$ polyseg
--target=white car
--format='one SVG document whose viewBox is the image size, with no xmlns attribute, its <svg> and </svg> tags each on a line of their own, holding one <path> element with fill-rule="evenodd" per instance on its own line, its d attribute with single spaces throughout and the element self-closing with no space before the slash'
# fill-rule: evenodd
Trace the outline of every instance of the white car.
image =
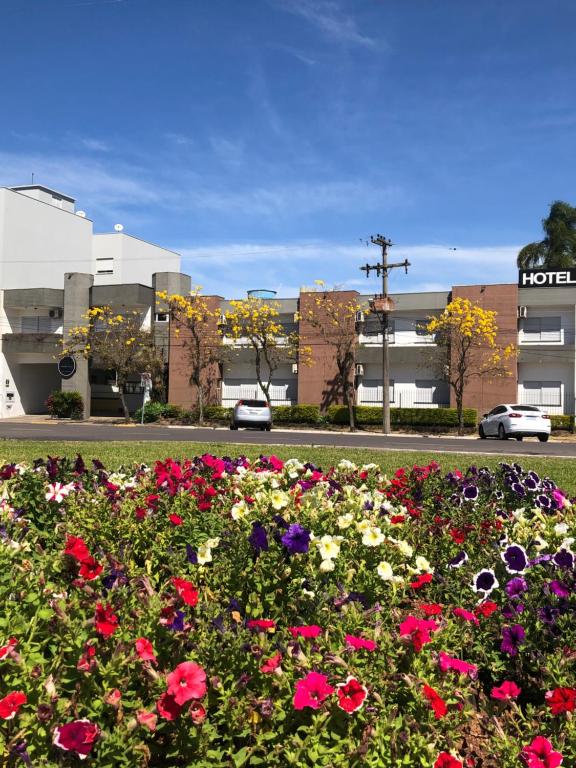
<svg viewBox="0 0 576 768">
<path fill-rule="evenodd" d="M 542 442 L 548 441 L 551 431 L 551 423 L 549 415 L 536 406 L 515 404 L 502 404 L 492 409 L 489 413 L 485 414 L 479 425 L 479 438 L 496 437 L 503 440 L 513 437 L 521 441 L 523 437 L 536 436 Z"/>
<path fill-rule="evenodd" d="M 259 428 L 262 430 L 270 431 L 272 424 L 272 415 L 270 405 L 266 400 L 244 399 L 237 402 L 232 411 L 230 425 L 230 430 L 236 430 L 240 427 L 248 427 Z"/>
</svg>

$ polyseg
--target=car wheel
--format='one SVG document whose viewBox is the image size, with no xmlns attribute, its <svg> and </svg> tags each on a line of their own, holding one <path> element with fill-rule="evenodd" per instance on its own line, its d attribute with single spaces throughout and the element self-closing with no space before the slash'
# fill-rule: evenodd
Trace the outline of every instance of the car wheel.
<svg viewBox="0 0 576 768">
<path fill-rule="evenodd" d="M 266 426 L 264 425 L 260 427 L 260 431 L 264 431 L 266 430 Z"/>
<path fill-rule="evenodd" d="M 270 424 L 266 426 L 266 431 L 271 431 L 272 425 Z"/>
<path fill-rule="evenodd" d="M 538 436 L 538 440 L 541 442 L 547 442 L 549 438 L 549 435 L 547 434 L 539 434 Z"/>
<path fill-rule="evenodd" d="M 482 425 L 480 425 L 478 430 L 480 439 L 486 439 L 486 435 L 485 433 Z"/>
<path fill-rule="evenodd" d="M 230 426 L 230 430 L 238 430 L 238 427 L 235 423 L 231 423 Z"/>
<path fill-rule="evenodd" d="M 517 441 L 521 441 L 523 440 L 523 436 L 521 435 L 517 435 L 516 438 Z"/>
<path fill-rule="evenodd" d="M 500 440 L 506 440 L 508 437 L 505 431 L 503 424 L 500 424 L 498 428 L 498 436 Z"/>
</svg>

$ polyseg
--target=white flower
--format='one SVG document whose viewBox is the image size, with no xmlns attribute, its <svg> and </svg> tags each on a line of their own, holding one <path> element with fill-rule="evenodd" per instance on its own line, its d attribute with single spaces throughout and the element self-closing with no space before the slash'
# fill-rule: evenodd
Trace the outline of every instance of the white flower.
<svg viewBox="0 0 576 768">
<path fill-rule="evenodd" d="M 558 536 L 564 536 L 567 534 L 568 530 L 568 525 L 564 522 L 560 523 L 557 523 L 554 527 L 554 533 Z"/>
<path fill-rule="evenodd" d="M 209 549 L 210 549 L 218 547 L 221 538 L 217 537 L 215 538 L 211 538 L 207 540 L 203 545 Z"/>
<path fill-rule="evenodd" d="M 205 544 L 203 544 L 198 547 L 197 554 L 197 561 L 199 565 L 203 565 L 207 563 L 212 561 L 212 556 L 211 549 Z"/>
<path fill-rule="evenodd" d="M 339 516 L 336 521 L 339 528 L 342 529 L 346 529 L 354 522 L 354 517 L 352 513 L 348 513 Z"/>
<path fill-rule="evenodd" d="M 68 484 L 64 485 L 57 481 L 56 483 L 48 485 L 48 489 L 45 495 L 46 501 L 55 501 L 60 504 L 66 496 L 70 493 L 73 488 L 73 483 Z"/>
<path fill-rule="evenodd" d="M 278 511 L 281 510 L 288 505 L 290 501 L 290 497 L 284 492 L 280 490 L 274 490 L 270 495 L 270 501 L 273 509 Z"/>
<path fill-rule="evenodd" d="M 415 566 L 419 572 L 424 572 L 433 573 L 433 570 L 429 562 L 425 557 L 421 556 L 417 556 L 415 560 Z"/>
<path fill-rule="evenodd" d="M 357 531 L 361 533 L 364 533 L 368 531 L 372 528 L 372 522 L 367 517 L 360 522 L 356 524 Z"/>
<path fill-rule="evenodd" d="M 412 557 L 414 551 L 412 546 L 407 542 L 403 540 L 397 541 L 397 546 L 399 550 L 404 556 L 408 558 Z"/>
<path fill-rule="evenodd" d="M 535 548 L 539 551 L 540 551 L 547 548 L 548 546 L 548 542 L 541 537 L 540 536 L 536 536 L 533 540 L 533 544 Z"/>
<path fill-rule="evenodd" d="M 393 569 L 389 563 L 385 561 L 381 561 L 377 567 L 377 572 L 381 579 L 385 581 L 391 581 L 394 577 Z"/>
<path fill-rule="evenodd" d="M 340 542 L 342 541 L 342 537 L 335 537 L 328 535 L 324 535 L 319 539 L 314 541 L 323 560 L 332 559 L 336 558 L 339 554 L 340 550 Z"/>
<path fill-rule="evenodd" d="M 373 527 L 366 531 L 365 531 L 362 538 L 362 542 L 365 546 L 374 547 L 381 545 L 385 539 L 384 535 L 379 527 Z"/>
<path fill-rule="evenodd" d="M 336 568 L 332 559 L 326 559 L 321 562 L 320 567 L 320 571 L 323 572 L 327 572 L 332 571 Z"/>
<path fill-rule="evenodd" d="M 238 521 L 245 518 L 249 512 L 249 507 L 245 500 L 243 499 L 233 505 L 231 509 L 231 515 L 234 520 Z"/>
<path fill-rule="evenodd" d="M 348 460 L 344 459 L 342 459 L 337 465 L 339 469 L 352 471 L 357 469 L 357 466 L 352 462 Z"/>
</svg>

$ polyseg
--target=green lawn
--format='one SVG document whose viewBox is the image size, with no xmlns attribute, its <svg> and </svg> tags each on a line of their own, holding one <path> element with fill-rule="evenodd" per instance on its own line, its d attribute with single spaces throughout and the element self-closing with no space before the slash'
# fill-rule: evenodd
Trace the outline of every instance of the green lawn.
<svg viewBox="0 0 576 768">
<path fill-rule="evenodd" d="M 315 448 L 296 446 L 284 446 L 232 445 L 218 442 L 199 444 L 186 441 L 172 442 L 152 441 L 130 442 L 84 442 L 68 441 L 64 442 L 0 440 L 0 462 L 30 462 L 39 457 L 53 456 L 72 457 L 79 453 L 86 459 L 98 458 L 108 467 L 113 469 L 134 463 L 150 463 L 167 457 L 183 458 L 208 452 L 217 455 L 245 455 L 252 458 L 273 453 L 283 459 L 294 457 L 326 468 L 336 463 L 342 458 L 347 458 L 359 464 L 375 462 L 389 474 L 399 467 L 410 467 L 415 464 L 425 464 L 436 459 L 446 471 L 454 468 L 465 469 L 472 465 L 494 467 L 501 461 L 517 462 L 543 475 L 549 476 L 570 495 L 576 496 L 576 465 L 572 459 L 474 455 L 465 453 L 453 454 L 439 454 L 432 451 L 413 452 L 342 448 Z"/>
</svg>

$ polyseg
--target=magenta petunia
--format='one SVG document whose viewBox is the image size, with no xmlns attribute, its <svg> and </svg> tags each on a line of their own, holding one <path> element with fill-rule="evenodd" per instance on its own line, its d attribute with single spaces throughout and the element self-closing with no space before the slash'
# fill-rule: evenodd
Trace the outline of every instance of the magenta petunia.
<svg viewBox="0 0 576 768">
<path fill-rule="evenodd" d="M 199 665 L 193 662 L 183 662 L 176 667 L 172 672 L 167 675 L 168 689 L 168 693 L 173 696 L 175 701 L 178 705 L 182 705 L 192 699 L 201 699 L 205 694 L 207 689 L 206 682 L 206 674 L 203 668 Z"/>
<path fill-rule="evenodd" d="M 450 656 L 442 651 L 439 654 L 439 662 L 440 670 L 444 673 L 448 671 L 454 671 L 461 675 L 468 675 L 474 679 L 477 677 L 478 669 L 477 665 Z"/>
<path fill-rule="evenodd" d="M 311 639 L 318 637 L 323 631 L 321 627 L 317 625 L 306 625 L 308 626 L 290 627 L 289 626 L 288 630 L 294 638 L 299 636 L 304 638 Z"/>
<path fill-rule="evenodd" d="M 492 688 L 490 696 L 494 699 L 507 701 L 514 700 L 520 695 L 521 689 L 512 681 L 504 681 L 500 686 Z"/>
<path fill-rule="evenodd" d="M 373 653 L 377 648 L 377 644 L 375 641 L 361 637 L 348 634 L 345 637 L 346 644 L 351 648 L 355 650 L 363 649 Z"/>
<path fill-rule="evenodd" d="M 543 736 L 538 736 L 533 739 L 530 745 L 523 747 L 521 755 L 528 768 L 557 768 L 562 765 L 563 757 L 561 753 L 554 751 L 551 742 Z"/>
<path fill-rule="evenodd" d="M 293 699 L 293 705 L 295 709 L 300 710 L 306 707 L 314 709 L 318 709 L 322 704 L 335 690 L 328 682 L 328 678 L 323 674 L 312 671 L 304 678 L 297 681 L 295 693 Z"/>
</svg>

